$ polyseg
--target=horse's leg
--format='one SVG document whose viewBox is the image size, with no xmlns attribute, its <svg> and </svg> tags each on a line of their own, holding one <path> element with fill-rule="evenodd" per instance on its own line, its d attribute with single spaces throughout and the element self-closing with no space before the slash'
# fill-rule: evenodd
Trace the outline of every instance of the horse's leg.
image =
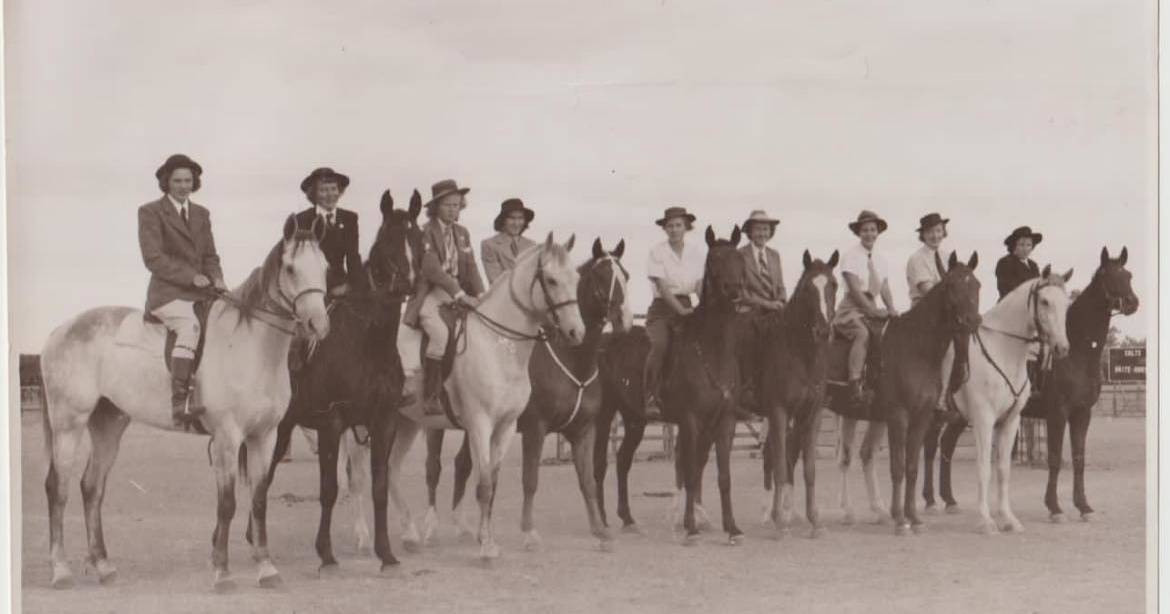
<svg viewBox="0 0 1170 614">
<path fill-rule="evenodd" d="M 867 492 L 870 510 L 874 515 L 874 524 L 884 523 L 889 517 L 889 511 L 881 495 L 881 491 L 878 485 L 877 466 L 875 459 L 882 439 L 886 438 L 887 424 L 881 421 L 872 421 L 868 423 L 866 432 L 859 450 L 859 456 L 862 462 L 862 471 Z M 917 462 L 917 456 L 913 461 Z"/>
<path fill-rule="evenodd" d="M 1063 522 L 1065 518 L 1063 511 L 1060 505 L 1057 490 L 1063 455 L 1063 445 L 1066 427 L 1068 420 L 1063 408 L 1055 408 L 1047 415 L 1047 447 L 1048 477 L 1044 502 L 1050 513 L 1050 521 L 1055 522 Z"/>
<path fill-rule="evenodd" d="M 107 584 L 116 578 L 116 568 L 108 560 L 103 535 L 101 511 L 108 474 L 118 453 L 120 440 L 129 422 L 129 416 L 103 398 L 91 415 L 88 424 L 92 446 L 91 456 L 82 478 L 81 485 L 89 547 L 88 563 L 96 570 L 100 583 Z"/>
<path fill-rule="evenodd" d="M 729 534 L 729 540 L 732 545 L 739 545 L 743 540 L 743 534 L 734 519 L 731 495 L 731 476 L 730 457 L 731 449 L 737 424 L 736 415 L 731 411 L 724 411 L 715 434 L 716 457 L 718 472 L 718 485 L 720 493 L 722 522 L 723 529 Z"/>
<path fill-rule="evenodd" d="M 952 462 L 959 438 L 967 426 L 966 420 L 958 420 L 947 424 L 943 431 L 940 443 L 939 466 L 940 488 L 940 494 L 946 505 L 946 513 L 959 513 L 958 504 L 953 495 L 952 486 Z"/>
<path fill-rule="evenodd" d="M 623 416 L 623 437 L 620 445 L 616 453 L 617 501 L 617 514 L 623 522 L 623 530 L 629 532 L 641 532 L 632 516 L 629 500 L 629 476 L 637 449 L 643 438 L 646 425 L 645 421 L 639 420 L 627 421 Z M 608 441 L 609 433 L 607 428 L 603 433 L 598 433 L 598 440 Z M 599 479 L 598 484 L 604 483 Z M 604 441 L 600 445 L 604 446 Z"/>
<path fill-rule="evenodd" d="M 694 508 L 699 479 L 697 454 L 698 450 L 696 439 L 696 420 L 693 414 L 684 410 L 678 425 L 678 435 L 676 471 L 681 478 L 685 489 L 685 498 L 683 510 L 683 526 L 686 533 L 685 544 L 696 543 L 699 532 L 695 520 Z"/>
<path fill-rule="evenodd" d="M 905 515 L 905 498 L 904 494 L 907 457 L 906 441 L 908 428 L 906 410 L 902 408 L 891 408 L 887 414 L 887 422 L 891 479 L 892 486 L 890 512 L 895 525 L 896 534 L 902 535 L 910 527 Z"/>
<path fill-rule="evenodd" d="M 428 507 L 423 520 L 423 543 L 432 543 L 437 533 L 438 524 L 437 503 L 437 489 L 441 472 L 441 453 L 445 431 L 441 429 L 435 429 L 423 428 L 426 440 L 426 458 L 425 463 L 428 498 Z"/>
<path fill-rule="evenodd" d="M 266 433 L 250 437 L 246 440 L 247 478 L 252 490 L 249 519 L 254 529 L 253 552 L 253 559 L 257 564 L 259 586 L 269 588 L 278 586 L 281 582 L 279 573 L 273 564 L 267 548 L 267 527 L 266 518 L 269 483 L 269 463 L 274 462 L 273 454 L 276 446 L 277 431 L 270 428 Z M 278 456 L 275 462 L 280 462 Z"/>
<path fill-rule="evenodd" d="M 923 487 L 922 494 L 924 501 L 924 509 L 928 514 L 937 512 L 934 494 L 934 463 L 939 447 L 939 440 L 943 427 L 943 421 L 932 419 L 924 437 L 923 470 Z"/>
<path fill-rule="evenodd" d="M 994 425 L 992 417 L 984 415 L 988 412 L 978 408 L 974 408 L 969 413 L 976 446 L 977 492 L 977 498 L 976 509 L 979 516 L 978 530 L 985 534 L 992 534 L 999 531 L 991 517 L 989 509 L 989 502 L 991 475 L 991 449 L 994 432 Z M 1010 461 L 1010 441 L 1009 448 L 1000 453 L 1007 455 Z M 973 407 L 973 403 L 963 403 L 967 407 Z"/>
<path fill-rule="evenodd" d="M 695 494 L 694 512 L 696 520 L 696 525 L 700 531 L 709 531 L 713 527 L 710 518 L 703 504 L 702 491 L 703 482 L 702 480 L 707 462 L 709 461 L 711 450 L 715 443 L 716 433 L 698 431 L 696 434 L 697 446 L 698 451 L 696 457 L 697 463 L 696 476 L 697 480 Z"/>
<path fill-rule="evenodd" d="M 857 420 L 838 415 L 838 434 L 836 450 L 836 458 L 840 477 L 839 506 L 843 514 L 843 523 L 848 524 L 853 524 L 855 520 L 849 493 L 849 470 L 852 462 L 853 450 Z"/>
<path fill-rule="evenodd" d="M 51 454 L 45 485 L 49 514 L 51 574 L 51 587 L 56 588 L 70 588 L 73 584 L 73 577 L 64 548 L 64 513 L 68 498 L 68 484 L 72 478 L 76 457 L 84 432 L 85 423 L 83 419 L 72 419 L 53 426 L 49 425 L 50 418 L 46 415 L 45 433 L 48 440 Z M 51 407 L 57 408 L 65 405 L 64 400 L 58 401 L 50 398 Z M 71 411 L 70 407 L 59 411 Z M 47 394 L 52 395 L 51 389 Z"/>
<path fill-rule="evenodd" d="M 764 420 L 765 438 L 761 451 L 761 461 L 763 478 L 764 498 L 761 508 L 762 513 L 761 524 L 770 524 L 772 517 L 774 504 L 773 497 L 773 484 L 775 469 L 773 462 L 773 449 L 775 445 L 772 435 L 772 429 L 769 418 Z"/>
<path fill-rule="evenodd" d="M 821 416 L 819 404 L 814 404 L 801 419 L 802 427 L 800 434 L 804 482 L 806 487 L 806 516 L 811 526 L 811 537 L 820 537 L 826 532 L 819 518 L 819 510 L 816 503 L 815 486 L 816 442 L 819 433 Z"/>
<path fill-rule="evenodd" d="M 398 514 L 403 533 L 402 537 L 403 547 L 409 552 L 418 552 L 423 542 L 409 506 L 400 489 L 402 465 L 421 428 L 413 419 L 395 418 L 395 431 L 388 460 L 388 470 L 387 485 L 388 495 Z"/>
<path fill-rule="evenodd" d="M 1086 438 L 1092 413 L 1091 406 L 1081 408 L 1074 408 L 1070 413 L 1070 435 L 1074 476 L 1074 504 L 1081 514 L 1082 520 L 1089 520 L 1094 511 L 1088 502 L 1085 493 L 1084 476 L 1086 453 Z"/>
<path fill-rule="evenodd" d="M 212 462 L 217 484 L 217 521 L 212 537 L 213 589 L 220 592 L 232 589 L 235 585 L 230 576 L 228 561 L 228 541 L 231 523 L 236 510 L 235 488 L 238 472 L 238 465 L 242 435 L 230 425 L 214 433 L 212 440 Z"/>
<path fill-rule="evenodd" d="M 464 498 L 467 482 L 471 474 L 472 466 L 469 443 L 465 434 L 461 446 L 454 460 L 454 476 L 452 514 L 458 533 L 462 535 L 473 536 L 475 532 L 465 511 Z"/>
<path fill-rule="evenodd" d="M 783 536 L 790 532 L 791 514 L 791 489 L 789 477 L 790 471 L 787 456 L 787 435 L 788 419 L 787 408 L 778 404 L 772 411 L 768 421 L 772 476 L 772 499 L 770 513 L 770 519 Z"/>
<path fill-rule="evenodd" d="M 331 523 L 333 510 L 338 494 L 337 468 L 340 434 L 340 426 L 334 422 L 324 428 L 318 429 L 318 443 L 320 516 L 318 530 L 315 542 L 315 547 L 321 561 L 321 572 L 331 571 L 338 565 L 333 553 L 331 539 Z"/>
<path fill-rule="evenodd" d="M 346 429 L 341 440 L 345 450 L 348 491 L 354 515 L 354 534 L 357 550 L 362 553 L 370 553 L 371 545 L 367 508 L 366 494 L 370 492 L 371 484 L 370 473 L 371 469 L 369 441 L 364 445 L 359 443 L 352 429 Z"/>
<path fill-rule="evenodd" d="M 1023 532 L 1023 526 L 1014 515 L 1011 508 L 1010 491 L 1010 475 L 1012 459 L 1010 452 L 1012 443 L 1016 440 L 1020 419 L 1019 412 L 1014 412 L 998 427 L 997 438 L 997 444 L 999 451 L 996 470 L 997 476 L 998 505 L 1002 531 Z"/>
<path fill-rule="evenodd" d="M 604 500 L 604 484 L 608 466 L 608 450 L 610 429 L 615 412 L 609 409 L 603 391 L 603 402 L 590 428 L 594 428 L 595 434 L 592 439 L 594 447 L 592 459 L 594 481 L 597 486 L 597 495 L 599 517 L 603 526 L 608 526 Z"/>
<path fill-rule="evenodd" d="M 539 534 L 535 529 L 533 521 L 533 502 L 538 485 L 540 460 L 547 427 L 542 419 L 536 417 L 525 422 L 522 431 L 522 478 L 523 502 L 521 528 L 524 536 L 523 544 L 526 550 L 532 551 L 540 549 L 541 539 Z"/>
<path fill-rule="evenodd" d="M 290 410 L 278 425 L 276 432 L 276 441 L 273 453 L 273 457 L 268 464 L 268 473 L 266 477 L 269 485 L 273 483 L 277 467 L 289 449 L 291 434 L 296 425 L 293 413 L 294 409 Z M 253 545 L 253 523 L 250 513 L 245 536 L 246 542 Z M 309 433 L 308 429 L 302 428 L 302 433 Z"/>
<path fill-rule="evenodd" d="M 491 442 L 492 438 L 492 427 L 485 416 L 474 416 L 475 419 L 468 419 L 464 421 L 472 457 L 474 472 L 477 480 L 476 489 L 476 497 L 480 510 L 479 532 L 478 537 L 481 547 L 480 556 L 485 559 L 499 557 L 499 549 L 492 538 L 490 522 L 490 507 L 493 494 L 492 468 L 491 464 L 492 458 Z"/>
<path fill-rule="evenodd" d="M 593 455 L 596 450 L 595 441 L 597 432 L 592 423 L 580 427 L 570 437 L 573 458 L 578 478 L 579 488 L 582 494 L 592 535 L 599 540 L 599 548 L 603 551 L 609 551 L 612 547 L 613 538 L 602 520 L 599 496 L 600 488 L 592 472 L 594 464 Z"/>
<path fill-rule="evenodd" d="M 919 467 L 919 460 L 922 456 L 923 439 L 933 417 L 934 408 L 915 410 L 909 417 L 909 425 L 906 439 L 905 462 L 905 482 L 903 513 L 909 521 L 912 530 L 919 532 L 923 530 L 924 525 L 917 512 L 917 482 Z"/>
<path fill-rule="evenodd" d="M 392 474 L 390 457 L 394 449 L 402 419 L 398 415 L 387 412 L 376 415 L 369 426 L 371 492 L 374 508 L 374 552 L 381 562 L 380 570 L 384 571 L 396 567 L 399 563 L 390 546 L 387 512 L 388 502 L 392 479 L 397 479 L 399 474 Z M 414 431 L 408 431 L 401 454 L 404 456 L 414 435 Z M 400 471 L 401 458 L 396 462 L 393 471 Z M 409 519 L 409 511 L 404 518 Z"/>
</svg>

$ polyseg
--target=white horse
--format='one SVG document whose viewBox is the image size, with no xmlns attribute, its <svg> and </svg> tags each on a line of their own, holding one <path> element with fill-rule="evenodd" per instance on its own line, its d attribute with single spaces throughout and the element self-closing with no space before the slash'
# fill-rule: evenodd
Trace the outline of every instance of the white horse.
<svg viewBox="0 0 1170 614">
<path fill-rule="evenodd" d="M 276 427 L 288 407 L 290 392 L 287 357 L 292 337 L 297 333 L 320 341 L 328 334 L 329 323 L 324 303 L 326 261 L 318 244 L 325 227 L 316 223 L 311 231 L 299 230 L 292 215 L 284 226 L 284 236 L 242 286 L 214 303 L 208 315 L 205 346 L 194 392 L 207 408 L 200 421 L 212 438 L 209 450 L 217 482 L 218 517 L 213 536 L 214 587 L 219 591 L 234 586 L 228 571 L 227 540 L 235 506 L 236 465 L 246 463 L 253 496 L 248 506 L 257 534 L 253 548 L 260 586 L 275 586 L 281 579 L 268 554 L 266 531 L 267 474 L 275 443 Z M 171 379 L 163 360 L 165 332 L 161 325 L 144 324 L 141 311 L 124 307 L 100 307 L 85 312 L 52 331 L 41 355 L 46 404 L 44 424 L 49 467 L 45 485 L 50 511 L 52 586 L 60 588 L 73 584 L 64 546 L 63 524 L 69 484 L 84 432 L 88 429 L 93 446 L 81 483 L 89 545 L 88 563 L 94 567 L 102 584 L 113 580 L 117 571 L 107 558 L 101 526 L 101 506 L 107 475 L 117 455 L 120 439 L 131 418 L 164 430 L 175 430 L 171 418 Z"/>
<path fill-rule="evenodd" d="M 835 454 L 840 477 L 839 506 L 842 512 L 842 522 L 847 525 L 855 524 L 856 520 L 849 488 L 849 472 L 855 452 L 861 461 L 869 509 L 872 515 L 870 521 L 875 524 L 884 524 L 889 518 L 889 510 L 881 495 L 878 485 L 876 457 L 887 434 L 887 423 L 883 421 L 868 421 L 860 447 L 856 446 L 856 428 L 859 420 L 838 415 L 838 435 Z"/>
<path fill-rule="evenodd" d="M 491 521 L 491 507 L 500 466 L 516 430 L 516 422 L 527 405 L 531 391 L 528 362 L 537 340 L 541 338 L 541 324 L 551 319 L 573 346 L 582 343 L 585 329 L 577 303 L 578 272 L 567 256 L 574 243 L 572 236 L 564 246 L 555 243 L 550 232 L 545 242 L 520 253 L 515 268 L 503 274 L 483 296 L 479 306 L 467 317 L 463 338 L 457 342 L 453 370 L 444 384 L 457 425 L 444 416 L 424 415 L 420 406 L 423 398 L 421 377 L 408 371 L 408 385 L 415 390 L 418 402 L 399 411 L 409 420 L 402 420 L 390 452 L 389 495 L 401 515 L 406 548 L 413 549 L 419 542 L 419 532 L 398 487 L 403 460 L 421 429 L 465 429 L 469 438 L 474 476 L 478 477 L 476 496 L 480 510 L 477 535 L 482 559 L 491 559 L 500 556 Z M 417 347 L 402 347 L 417 336 L 401 334 L 399 343 L 405 369 L 418 354 Z M 435 508 L 427 511 L 428 534 L 437 523 Z"/>
<path fill-rule="evenodd" d="M 1020 532 L 1024 528 L 1012 512 L 1009 491 L 1012 446 L 1018 431 L 1020 414 L 1030 395 L 1031 385 L 1027 375 L 1027 364 L 1030 348 L 1039 343 L 1051 348 L 1057 358 L 1066 356 L 1069 350 L 1065 321 L 1069 300 L 1065 284 L 1071 278 L 1072 270 L 1062 275 L 1055 274 L 1046 266 L 1040 278 L 1023 283 L 982 316 L 982 324 L 969 341 L 969 377 L 954 395 L 956 406 L 972 427 L 977 451 L 979 530 L 986 534 L 1004 531 Z M 995 523 L 989 511 L 993 435 L 995 451 L 999 524 Z M 950 373 L 951 364 L 944 364 L 944 377 Z"/>
</svg>

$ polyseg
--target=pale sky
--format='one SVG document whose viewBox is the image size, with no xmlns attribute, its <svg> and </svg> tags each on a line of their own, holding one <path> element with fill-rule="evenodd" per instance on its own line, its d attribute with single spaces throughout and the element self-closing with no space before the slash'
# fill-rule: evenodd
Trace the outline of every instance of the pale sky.
<svg viewBox="0 0 1170 614">
<path fill-rule="evenodd" d="M 878 244 L 890 261 L 895 302 L 906 308 L 905 260 L 917 246 L 914 230 L 921 215 L 936 210 L 952 220 L 945 249 L 979 250 L 984 310 L 995 303 L 994 262 L 1005 253 L 1001 241 L 1016 225 L 1029 224 L 1047 236 L 1033 257 L 1062 271 L 1074 266 L 1073 288 L 1087 284 L 1102 246 L 1128 249 L 1142 311 L 1114 321 L 1129 335 L 1146 336 L 1154 318 L 1156 170 L 1155 3 L 1100 0 L 914 0 L 892 4 L 864 0 L 718 3 L 667 0 L 590 3 L 540 0 L 477 3 L 246 1 L 80 3 L 61 0 L 7 0 L 5 10 L 11 340 L 16 351 L 37 352 L 51 329 L 88 307 L 107 304 L 143 305 L 148 277 L 137 246 L 135 208 L 159 197 L 153 171 L 169 153 L 185 152 L 204 165 L 204 187 L 193 199 L 208 207 L 229 285 L 239 284 L 277 238 L 285 215 L 308 206 L 297 186 L 312 167 L 329 165 L 353 178 L 341 205 L 361 214 L 363 256 L 378 224 L 378 195 L 388 187 L 403 206 L 412 191 L 449 176 L 472 188 L 463 220 L 476 241 L 488 237 L 501 200 L 518 195 L 538 212 L 530 236 L 578 234 L 580 260 L 598 235 L 608 247 L 625 237 L 635 312 L 650 301 L 643 260 L 662 235 L 653 222 L 667 205 L 684 204 L 700 217 L 696 243 L 709 222 L 722 237 L 752 209 L 763 208 L 783 220 L 776 237 L 788 286 L 795 284 L 804 248 L 823 258 L 856 242 L 845 226 L 864 207 L 880 212 L 892 225 Z"/>
</svg>

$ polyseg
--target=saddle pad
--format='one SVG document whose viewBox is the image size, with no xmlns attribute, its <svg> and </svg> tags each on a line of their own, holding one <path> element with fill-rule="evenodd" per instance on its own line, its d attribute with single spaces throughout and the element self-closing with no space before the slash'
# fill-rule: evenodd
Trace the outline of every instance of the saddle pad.
<svg viewBox="0 0 1170 614">
<path fill-rule="evenodd" d="M 399 410 L 400 414 L 410 419 L 423 427 L 433 429 L 457 429 L 462 430 L 462 426 L 456 420 L 445 390 L 442 396 L 445 413 L 441 415 L 427 415 L 423 413 L 422 405 L 423 393 L 423 377 L 421 373 L 417 372 L 408 376 L 404 389 L 413 391 L 415 398 L 415 402 L 408 406 L 401 406 Z"/>
<path fill-rule="evenodd" d="M 145 322 L 144 318 L 138 318 L 131 315 L 123 319 L 114 336 L 114 341 L 116 345 L 135 349 L 152 355 L 165 364 L 169 362 L 164 351 L 164 345 L 169 332 L 162 324 Z M 192 374 L 192 393 L 189 400 L 190 404 L 197 405 L 202 403 L 198 374 Z M 196 365 L 198 367 L 198 355 Z"/>
<path fill-rule="evenodd" d="M 195 350 L 194 363 L 192 369 L 193 373 L 198 370 L 201 360 L 206 335 L 208 314 L 214 301 L 195 301 L 192 306 L 199 326 L 199 335 Z M 165 335 L 163 359 L 164 365 L 170 372 L 171 356 L 177 336 L 174 332 L 165 328 L 160 320 L 152 314 L 144 312 L 142 320 L 145 325 L 157 326 L 163 330 Z"/>
</svg>

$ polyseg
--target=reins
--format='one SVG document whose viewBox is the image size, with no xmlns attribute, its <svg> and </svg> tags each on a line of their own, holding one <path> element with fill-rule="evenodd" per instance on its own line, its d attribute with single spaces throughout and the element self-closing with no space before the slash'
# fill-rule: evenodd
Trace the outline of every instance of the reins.
<svg viewBox="0 0 1170 614">
<path fill-rule="evenodd" d="M 1038 294 L 1041 289 L 1050 285 L 1043 281 L 1037 281 L 1029 292 L 1027 303 L 1027 308 L 1031 313 L 1037 333 L 1034 337 L 1030 337 L 1000 330 L 981 324 L 981 328 L 1021 341 L 1027 344 L 1044 342 L 1039 333 L 1040 327 L 1038 300 Z M 990 354 L 978 330 L 976 330 L 975 336 L 984 357 L 1005 382 L 1014 399 L 1013 404 L 1017 402 L 1025 389 L 1024 385 L 1027 381 L 1026 376 L 1018 391 L 1007 375 Z"/>
</svg>

